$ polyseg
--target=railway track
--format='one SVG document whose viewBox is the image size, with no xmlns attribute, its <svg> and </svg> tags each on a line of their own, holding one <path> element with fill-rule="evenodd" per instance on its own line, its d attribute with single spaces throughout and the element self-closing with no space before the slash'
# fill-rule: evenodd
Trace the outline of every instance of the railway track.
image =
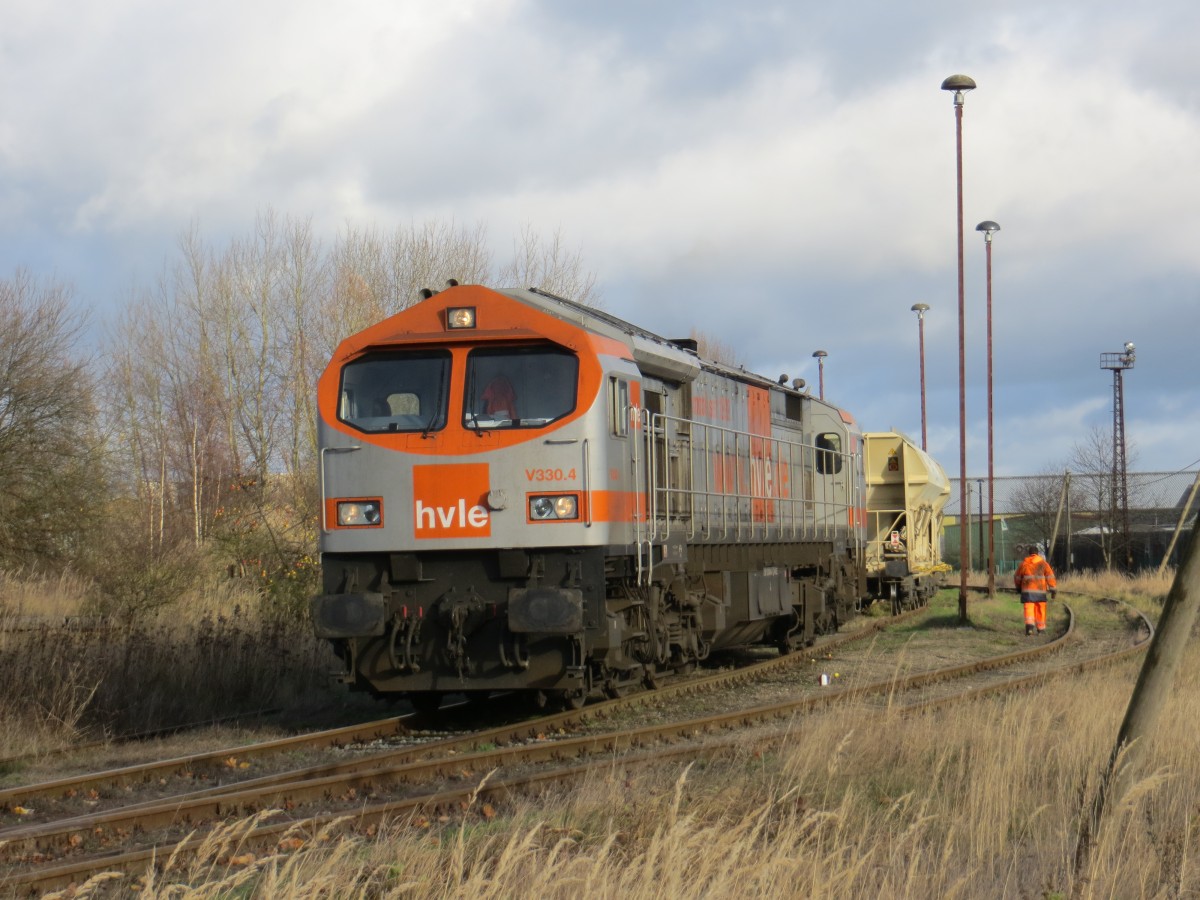
<svg viewBox="0 0 1200 900">
<path fill-rule="evenodd" d="M 428 715 L 412 713 L 342 727 L 300 734 L 253 744 L 243 745 L 30 784 L 0 789 L 0 842 L 4 841 L 13 826 L 31 822 L 30 813 L 14 813 L 15 809 L 41 808 L 44 816 L 62 817 L 62 806 L 99 804 L 111 798 L 122 799 L 134 785 L 157 784 L 168 791 L 177 784 L 180 793 L 194 791 L 196 783 L 217 782 L 213 790 L 226 791 L 255 776 L 259 764 L 301 755 L 307 751 L 349 747 L 392 739 L 420 745 L 430 739 L 417 730 L 431 721 Z M 807 657 L 803 653 L 781 656 L 731 670 L 665 682 L 652 694 L 640 694 L 554 715 L 517 718 L 499 727 L 482 732 L 473 731 L 463 739 L 490 740 L 503 743 L 517 742 L 542 731 L 574 728 L 595 715 L 645 703 L 648 697 L 673 697 L 745 682 L 772 672 L 792 669 Z M 915 610 L 889 619 L 859 620 L 860 628 L 823 638 L 805 652 L 828 652 L 862 640 L 921 611 Z M 440 711 L 453 717 L 454 707 Z M 452 747 L 453 739 L 438 744 Z"/>
<path fill-rule="evenodd" d="M 660 690 L 498 728 L 416 744 L 410 741 L 370 751 L 343 752 L 339 760 L 83 814 L 62 804 L 48 820 L 0 829 L 0 860 L 7 868 L 0 887 L 32 893 L 78 883 L 98 872 L 134 873 L 169 858 L 176 864 L 213 849 L 212 828 L 220 823 L 279 809 L 278 821 L 258 822 L 239 831 L 239 846 L 260 852 L 297 849 L 338 823 L 358 828 L 405 815 L 457 814 L 474 803 L 496 803 L 512 792 L 579 777 L 600 761 L 608 765 L 617 753 L 623 766 L 695 755 L 749 740 L 752 728 L 771 734 L 771 725 L 830 704 L 895 703 L 902 694 L 916 697 L 903 709 L 916 711 L 1023 686 L 1081 668 L 1109 664 L 1144 647 L 1153 629 L 1143 616 L 1140 641 L 1119 640 L 1099 648 L 1075 639 L 1075 618 L 1072 612 L 1055 639 L 999 655 L 903 675 L 894 662 L 861 650 L 855 682 L 821 685 L 816 677 L 796 678 L 796 667 L 830 659 L 836 651 L 879 631 L 837 636 L 806 653 L 776 658 L 757 665 L 666 686 Z M 40 803 L 96 785 L 129 784 L 181 769 L 179 759 L 125 770 L 6 791 L 0 798 L 8 810 L 35 797 Z M 781 692 L 785 697 L 700 715 L 684 713 L 684 698 L 706 696 L 736 684 L 743 703 L 749 684 L 764 697 Z M 237 754 L 278 752 L 278 742 L 236 750 Z M 786 691 L 773 685 L 772 678 L 791 685 Z M 669 722 L 660 706 L 670 700 Z"/>
</svg>

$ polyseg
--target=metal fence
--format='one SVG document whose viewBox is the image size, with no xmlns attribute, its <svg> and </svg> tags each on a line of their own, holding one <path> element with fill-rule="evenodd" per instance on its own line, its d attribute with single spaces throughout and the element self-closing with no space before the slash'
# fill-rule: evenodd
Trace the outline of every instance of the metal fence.
<svg viewBox="0 0 1200 900">
<path fill-rule="evenodd" d="M 1195 520 L 1200 500 L 1198 470 L 1192 469 L 1174 472 L 1144 472 L 1127 474 L 1129 509 L 1127 533 L 1122 512 L 1113 510 L 1113 476 L 1109 473 L 1068 473 L 995 478 L 993 491 L 995 503 L 991 518 L 997 573 L 1011 572 L 1020 561 L 1017 546 L 1037 542 L 1057 571 L 1094 570 L 1109 568 L 1156 569 L 1165 557 L 1174 566 Z M 974 569 L 984 570 L 988 544 L 987 478 L 967 478 L 968 506 L 966 518 L 967 553 Z M 951 500 L 946 506 L 943 536 L 943 558 L 952 565 L 960 565 L 960 534 L 963 524 L 960 518 L 958 479 L 952 479 Z"/>
</svg>

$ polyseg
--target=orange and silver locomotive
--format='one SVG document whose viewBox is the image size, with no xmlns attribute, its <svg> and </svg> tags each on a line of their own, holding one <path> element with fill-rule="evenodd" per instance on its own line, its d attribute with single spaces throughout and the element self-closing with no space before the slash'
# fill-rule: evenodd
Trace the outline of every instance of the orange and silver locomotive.
<svg viewBox="0 0 1200 900">
<path fill-rule="evenodd" d="M 688 669 L 717 649 L 758 643 L 793 649 L 838 626 L 866 597 L 866 513 L 861 432 L 850 415 L 799 390 L 697 356 L 692 341 L 668 341 L 604 313 L 537 290 L 503 290 L 455 285 L 343 341 L 319 382 L 322 593 L 311 605 L 317 635 L 329 639 L 345 663 L 347 683 L 381 694 L 408 694 L 418 705 L 435 705 L 445 693 L 527 690 L 575 705 L 593 692 L 614 694 L 652 680 L 657 672 Z"/>
</svg>

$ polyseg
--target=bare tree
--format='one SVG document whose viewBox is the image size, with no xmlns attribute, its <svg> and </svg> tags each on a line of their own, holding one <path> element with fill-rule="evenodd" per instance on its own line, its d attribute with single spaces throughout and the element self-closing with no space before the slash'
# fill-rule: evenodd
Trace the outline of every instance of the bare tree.
<svg viewBox="0 0 1200 900">
<path fill-rule="evenodd" d="M 514 243 L 514 258 L 499 271 L 499 283 L 522 287 L 536 287 L 585 305 L 600 306 L 594 275 L 585 269 L 581 253 L 566 250 L 560 230 L 556 230 L 548 239 L 544 239 L 527 224 Z"/>
<path fill-rule="evenodd" d="M 1091 514 L 1096 526 L 1080 538 L 1099 546 L 1106 569 L 1112 566 L 1114 542 L 1119 526 L 1113 519 L 1113 476 L 1112 431 L 1095 425 L 1085 437 L 1074 445 L 1068 466 L 1073 470 L 1073 493 L 1077 490 L 1084 498 L 1082 508 Z M 1133 467 L 1135 456 L 1134 448 L 1130 447 L 1127 453 L 1127 466 Z"/>
<path fill-rule="evenodd" d="M 738 366 L 740 362 L 732 345 L 710 334 L 693 327 L 690 331 L 689 336 L 692 340 L 696 341 L 698 354 L 702 357 L 731 366 Z"/>
<path fill-rule="evenodd" d="M 205 355 L 207 332 L 192 314 L 194 296 L 185 287 L 195 285 L 193 268 L 183 265 L 175 270 L 173 280 L 162 280 L 155 291 L 132 300 L 109 337 L 107 381 L 110 417 L 114 426 L 113 449 L 125 463 L 125 487 L 141 504 L 150 553 L 172 547 L 186 533 L 196 545 L 203 543 L 236 465 L 227 439 L 225 401 L 215 374 Z"/>
<path fill-rule="evenodd" d="M 0 280 L 0 473 L 0 564 L 43 569 L 68 562 L 85 553 L 88 539 L 102 512 L 106 489 L 101 436 L 97 428 L 93 378 L 86 358 L 80 353 L 79 340 L 86 319 L 72 308 L 70 289 L 53 281 L 39 282 L 27 272 L 19 269 L 11 279 Z"/>
<path fill-rule="evenodd" d="M 1013 510 L 1021 515 L 1019 532 L 1014 539 L 1018 541 L 1036 541 L 1048 550 L 1055 536 L 1055 527 L 1059 522 L 1060 503 L 1064 513 L 1068 507 L 1073 511 L 1082 509 L 1083 499 L 1078 492 L 1072 490 L 1067 497 L 1063 496 L 1066 483 L 1066 467 L 1059 471 L 1046 470 L 1035 476 L 1021 479 L 1013 491 L 1011 502 Z M 1071 477 L 1073 485 L 1077 477 L 1073 472 Z"/>
<path fill-rule="evenodd" d="M 348 227 L 339 237 L 332 251 L 330 289 L 320 316 L 321 353 L 327 360 L 342 338 L 413 305 L 421 288 L 439 289 L 452 277 L 462 283 L 488 283 L 492 268 L 483 226 L 461 227 L 451 223 L 431 222 L 424 225 L 398 228 L 388 234 L 372 229 Z"/>
</svg>

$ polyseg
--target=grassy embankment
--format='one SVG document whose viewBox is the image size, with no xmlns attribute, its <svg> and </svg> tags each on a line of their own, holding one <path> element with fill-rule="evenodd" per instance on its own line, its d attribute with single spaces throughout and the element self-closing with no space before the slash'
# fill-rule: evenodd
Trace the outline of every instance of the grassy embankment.
<svg viewBox="0 0 1200 900">
<path fill-rule="evenodd" d="M 917 898 L 1067 896 L 1080 799 L 1107 759 L 1140 665 L 1140 657 L 1118 668 L 1072 677 L 1013 696 L 908 718 L 889 709 L 852 718 L 838 711 L 804 717 L 779 737 L 685 766 L 628 769 L 616 763 L 579 788 L 496 808 L 477 803 L 463 819 L 401 822 L 366 836 L 328 836 L 284 857 L 256 857 L 231 844 L 213 847 L 213 860 L 144 887 L 145 897 L 173 890 L 188 896 L 338 897 L 570 897 L 757 896 Z M 1199 662 L 1189 660 L 1132 794 L 1116 806 L 1094 857 L 1094 877 L 1085 897 L 1177 897 L 1200 892 L 1194 824 L 1200 808 Z M 1019 644 L 1020 611 L 1011 595 L 971 601 L 972 629 L 957 626 L 955 591 L 941 595 L 921 632 L 939 633 L 947 644 L 962 639 Z M 1061 587 L 1131 600 L 1155 616 L 1169 582 L 1097 578 L 1066 581 Z M 1103 618 L 1078 603 L 1084 624 Z"/>
<path fill-rule="evenodd" d="M 129 621 L 90 614 L 88 585 L 68 576 L 55 580 L 0 577 L 0 720 L 0 757 L 15 756 L 55 749 L 81 739 L 131 734 L 275 707 L 301 708 L 346 695 L 326 677 L 336 661 L 302 618 L 271 611 L 235 580 L 194 594 Z"/>
</svg>

